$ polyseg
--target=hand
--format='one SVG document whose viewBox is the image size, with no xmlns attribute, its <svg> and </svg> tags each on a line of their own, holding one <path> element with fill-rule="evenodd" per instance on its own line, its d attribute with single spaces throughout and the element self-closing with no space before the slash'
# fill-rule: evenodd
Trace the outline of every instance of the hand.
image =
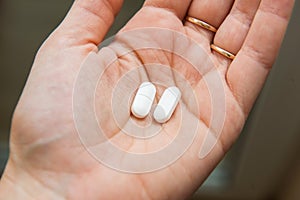
<svg viewBox="0 0 300 200">
<path fill-rule="evenodd" d="M 183 111 L 191 117 L 185 120 L 198 122 L 197 136 L 193 144 L 181 158 L 171 165 L 156 172 L 141 174 L 122 173 L 102 165 L 88 153 L 78 137 L 73 117 L 72 102 L 74 84 L 81 65 L 90 52 L 105 63 L 107 59 L 101 51 L 98 53 L 97 45 L 102 41 L 122 4 L 122 0 L 97 0 L 91 1 L 77 0 L 64 21 L 42 46 L 38 53 L 26 85 L 13 117 L 10 146 L 10 157 L 0 185 L 0 195 L 6 199 L 28 198 L 45 199 L 185 199 L 196 190 L 223 157 L 238 136 L 249 112 L 270 70 L 279 50 L 294 4 L 294 0 L 253 0 L 221 1 L 217 0 L 205 1 L 200 0 L 184 1 L 162 0 L 147 0 L 141 9 L 122 30 L 123 33 L 130 30 L 149 27 L 166 28 L 183 34 L 196 41 L 204 50 L 201 55 L 188 48 L 191 54 L 201 57 L 208 56 L 216 67 L 209 73 L 220 73 L 224 84 L 226 112 L 223 130 L 213 150 L 203 159 L 198 158 L 201 145 L 210 126 L 211 108 L 208 88 L 203 80 L 206 75 L 199 76 L 190 65 L 169 53 L 157 50 L 140 51 L 120 58 L 104 75 L 99 87 L 104 85 L 106 89 L 96 90 L 96 116 L 108 118 L 104 129 L 106 134 L 117 144 L 128 151 L 139 152 L 147 152 L 155 150 L 158 146 L 166 144 L 174 137 L 180 121 L 180 113 L 178 108 L 170 121 L 162 126 L 162 133 L 153 140 L 141 142 L 135 139 L 126 137 L 120 128 L 114 123 L 107 99 L 112 97 L 113 85 L 127 72 L 142 64 L 150 63 L 154 61 L 174 68 L 191 84 L 201 109 L 201 116 L 192 113 L 193 107 L 189 104 L 187 96 L 183 90 Z M 183 20 L 186 15 L 193 16 L 219 28 L 215 35 L 211 32 Z M 237 55 L 234 62 L 210 49 L 211 42 Z M 146 67 L 143 73 L 133 75 L 145 77 L 147 71 L 150 81 L 160 75 Z M 127 112 L 121 112 L 124 127 L 131 118 L 138 123 L 144 123 L 135 119 Z M 163 88 L 158 86 L 158 97 L 163 92 Z M 114 53 L 118 55 L 118 49 L 111 48 Z M 171 80 L 180 88 L 175 78 Z M 161 42 L 169 38 L 163 38 Z"/>
</svg>

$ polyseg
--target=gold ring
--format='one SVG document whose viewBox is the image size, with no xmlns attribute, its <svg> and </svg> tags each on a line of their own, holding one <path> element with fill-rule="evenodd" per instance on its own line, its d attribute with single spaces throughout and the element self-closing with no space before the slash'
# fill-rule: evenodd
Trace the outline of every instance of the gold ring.
<svg viewBox="0 0 300 200">
<path fill-rule="evenodd" d="M 235 59 L 235 55 L 217 46 L 213 44 L 212 43 L 211 48 L 220 54 L 232 60 Z"/>
<path fill-rule="evenodd" d="M 188 16 L 187 15 L 186 20 L 192 23 L 202 27 L 203 28 L 204 28 L 215 33 L 216 31 L 217 33 L 217 29 L 211 25 L 205 22 L 200 20 L 193 17 Z"/>
</svg>

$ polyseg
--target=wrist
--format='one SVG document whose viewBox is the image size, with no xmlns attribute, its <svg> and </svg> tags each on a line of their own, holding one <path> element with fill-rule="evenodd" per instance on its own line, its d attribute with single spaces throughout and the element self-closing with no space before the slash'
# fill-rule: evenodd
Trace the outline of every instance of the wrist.
<svg viewBox="0 0 300 200">
<path fill-rule="evenodd" d="M 0 200 L 4 199 L 8 200 L 12 199 L 14 200 L 23 199 L 21 200 L 28 199 L 63 199 L 63 197 L 58 195 L 56 192 L 46 187 L 40 182 L 29 174 L 22 170 L 18 170 L 18 167 L 15 166 L 12 161 L 9 160 L 0 181 Z"/>
</svg>

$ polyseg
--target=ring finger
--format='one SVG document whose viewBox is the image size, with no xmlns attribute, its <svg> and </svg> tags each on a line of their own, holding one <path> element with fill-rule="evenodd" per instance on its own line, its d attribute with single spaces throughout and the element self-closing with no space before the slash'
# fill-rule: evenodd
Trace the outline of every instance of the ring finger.
<svg viewBox="0 0 300 200">
<path fill-rule="evenodd" d="M 237 54 L 243 44 L 251 25 L 258 8 L 261 0 L 236 0 L 229 14 L 224 21 L 218 30 L 215 36 L 213 43 L 217 46 L 233 54 Z M 226 58 L 223 56 L 221 56 L 221 59 Z"/>
</svg>

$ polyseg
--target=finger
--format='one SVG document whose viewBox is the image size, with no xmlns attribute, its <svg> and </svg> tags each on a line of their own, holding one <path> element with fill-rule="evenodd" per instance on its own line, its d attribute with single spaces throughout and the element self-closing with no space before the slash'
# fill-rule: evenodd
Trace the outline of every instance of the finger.
<svg viewBox="0 0 300 200">
<path fill-rule="evenodd" d="M 183 20 L 183 19 L 185 16 L 188 8 L 189 8 L 191 0 L 182 0 L 178 1 L 170 0 L 146 0 L 144 7 L 148 7 L 159 8 L 169 11 L 175 14 L 179 19 Z"/>
<path fill-rule="evenodd" d="M 92 43 L 98 45 L 103 39 L 108 31 L 114 20 L 115 16 L 119 11 L 122 5 L 123 0 L 76 0 L 71 9 L 66 17 L 56 32 L 59 36 L 63 35 L 71 40 L 64 40 L 72 45 L 85 44 Z"/>
<path fill-rule="evenodd" d="M 261 1 L 262 0 L 236 0 L 231 11 L 222 24 L 216 34 L 213 43 L 218 46 L 234 54 L 237 54 L 241 47 L 244 42 L 253 20 L 253 19 Z"/>
<path fill-rule="evenodd" d="M 188 12 L 187 15 L 198 19 L 207 23 L 213 26 L 218 29 L 218 28 L 224 20 L 231 8 L 233 3 L 233 0 L 222 0 L 224 1 L 216 0 L 193 0 L 190 7 Z M 187 22 L 184 24 L 206 35 L 207 35 L 211 40 L 214 34 L 214 33 L 189 22 Z"/>
<path fill-rule="evenodd" d="M 262 0 L 262 1 L 256 14 L 252 25 L 245 41 L 241 49 L 236 58 L 230 67 L 227 74 L 227 82 L 238 102 L 247 115 L 262 87 L 267 75 L 275 60 L 285 33 L 292 10 L 294 4 L 294 0 Z"/>
</svg>

